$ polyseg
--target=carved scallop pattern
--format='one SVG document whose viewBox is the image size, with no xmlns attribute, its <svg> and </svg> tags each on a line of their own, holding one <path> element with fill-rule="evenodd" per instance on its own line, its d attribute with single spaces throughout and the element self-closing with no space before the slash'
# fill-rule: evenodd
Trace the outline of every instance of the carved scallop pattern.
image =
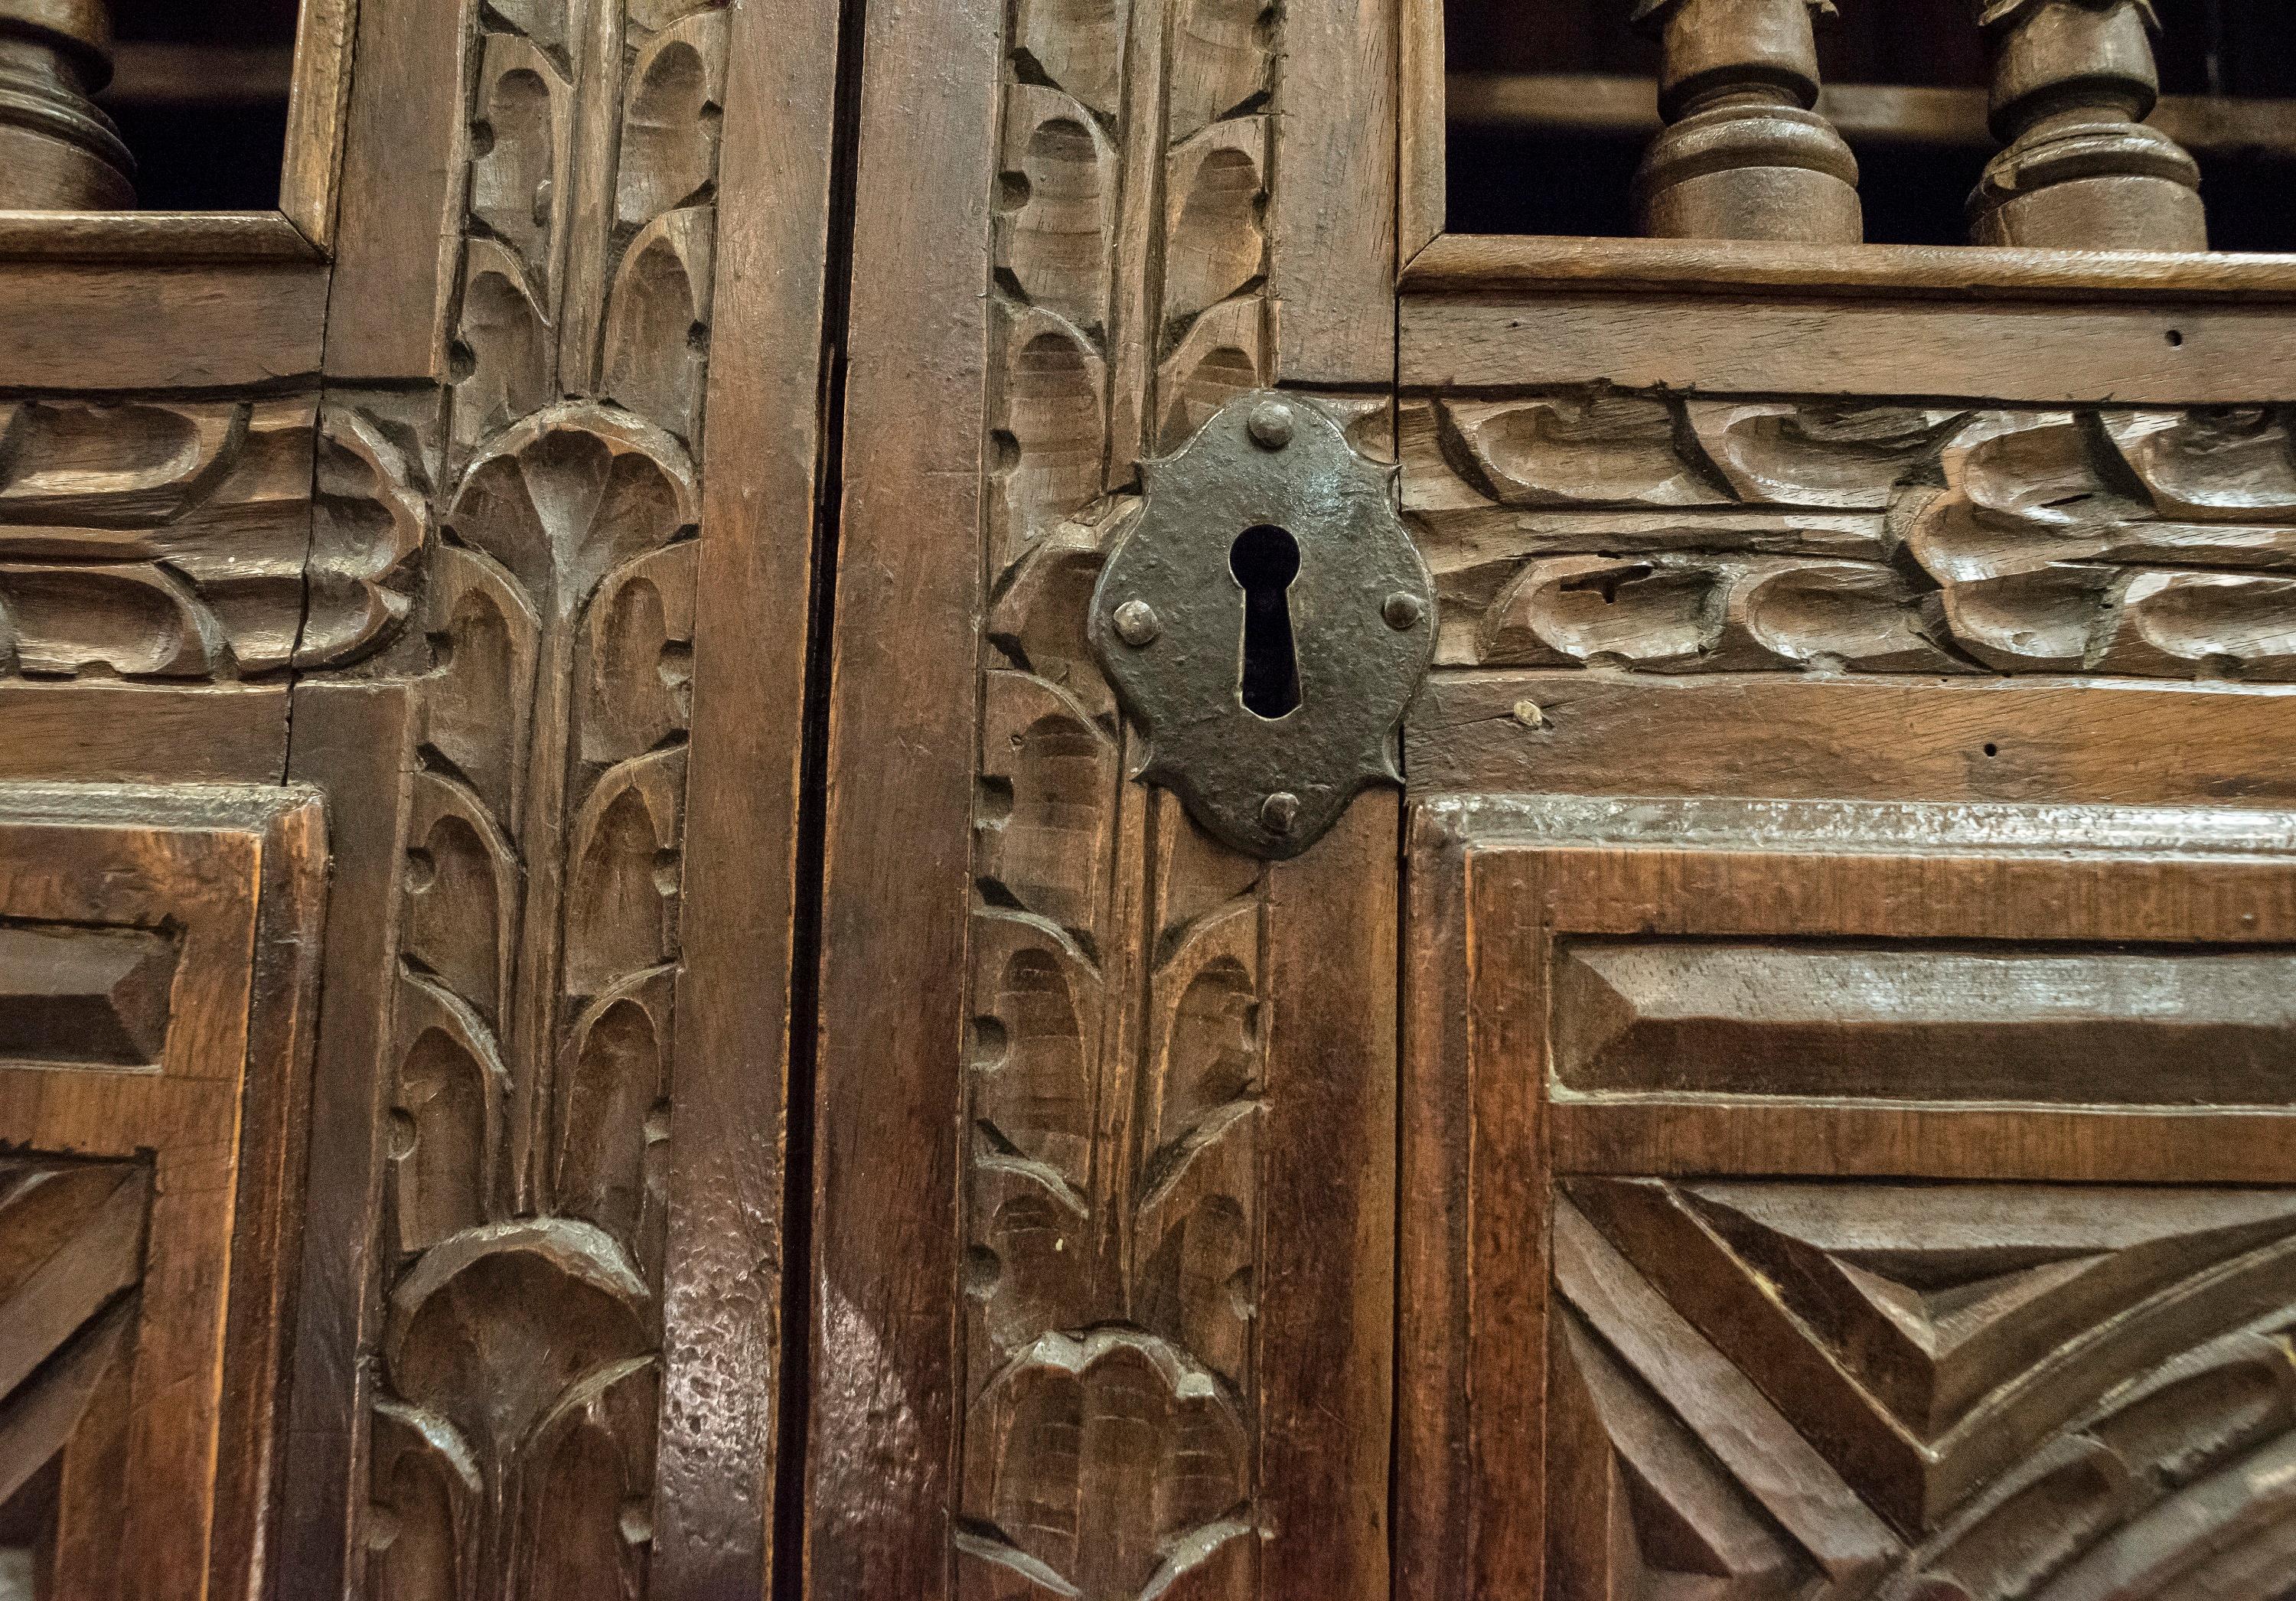
<svg viewBox="0 0 2296 1601">
<path fill-rule="evenodd" d="M 1982 411 L 1866 402 L 1742 401 L 1566 390 L 1505 398 L 1410 401 L 1403 415 L 1406 505 L 1446 601 L 1438 662 L 1451 665 L 1593 665 L 1659 670 L 2016 671 L 2273 680 L 2296 678 L 2296 458 L 2286 409 Z"/>
</svg>

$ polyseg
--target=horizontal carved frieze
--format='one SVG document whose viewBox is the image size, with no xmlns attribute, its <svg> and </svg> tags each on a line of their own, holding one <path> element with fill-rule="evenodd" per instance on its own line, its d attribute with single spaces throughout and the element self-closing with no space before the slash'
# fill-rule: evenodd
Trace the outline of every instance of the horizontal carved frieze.
<svg viewBox="0 0 2296 1601">
<path fill-rule="evenodd" d="M 1491 398 L 1414 398 L 1401 412 L 1405 504 L 1445 601 L 1439 665 L 1616 666 L 1656 670 L 2034 671 L 2281 680 L 2296 677 L 2296 461 L 2285 408 L 1993 410 L 1877 402 L 1719 399 L 1576 389 Z"/>
</svg>

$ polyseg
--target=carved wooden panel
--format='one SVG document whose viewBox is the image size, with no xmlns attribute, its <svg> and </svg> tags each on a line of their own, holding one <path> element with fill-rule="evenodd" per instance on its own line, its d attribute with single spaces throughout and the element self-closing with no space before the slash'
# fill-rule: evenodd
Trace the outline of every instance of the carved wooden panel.
<svg viewBox="0 0 2296 1601">
<path fill-rule="evenodd" d="M 2296 677 L 2296 458 L 2284 408 L 2015 410 L 1871 401 L 1708 398 L 1638 391 L 1559 390 L 1505 397 L 1413 400 L 1402 413 L 1405 497 L 1445 601 L 1438 661 L 1445 665 L 1603 666 L 1678 673 L 1753 669 L 1933 673 L 2039 672 L 2279 680 Z"/>
<path fill-rule="evenodd" d="M 137 1164 L 20 1157 L 0 1158 L 0 1577 L 29 1597 L 41 1584 L 94 1597 L 116 1592 L 118 1545 L 101 1537 L 121 1485 L 127 1396 L 150 1189 L 149 1171 Z"/>
<path fill-rule="evenodd" d="M 1419 808 L 1403 1178 L 1407 1283 L 1402 1302 L 1406 1592 L 1649 1601 L 1692 1597 L 1907 1601 L 2135 1601 L 2136 1597 L 2277 1601 L 2296 1569 L 2296 1075 L 2282 973 L 2296 924 L 2296 818 L 2284 811 L 1549 797 L 1465 797 Z"/>
<path fill-rule="evenodd" d="M 976 813 L 965 1196 L 965 1409 L 958 1529 L 959 1593 L 987 1597 L 1057 1591 L 1109 1600 L 1165 1593 L 1238 1595 L 1255 1592 L 1253 1400 L 1266 874 L 1200 834 L 1168 795 L 1125 782 L 1130 739 L 1083 637 L 1087 598 L 1103 554 L 1136 511 L 1136 464 L 1180 444 L 1226 397 L 1266 381 L 1271 362 L 1264 232 L 1275 57 L 1258 0 L 1065 6 L 1028 0 L 1012 14 L 995 205 L 988 555 L 992 581 Z"/>
<path fill-rule="evenodd" d="M 1555 1202 L 1549 1433 L 1548 1589 L 1552 1597 L 1655 1597 L 1699 1588 L 1744 1597 L 1955 1596 L 1980 1601 L 2178 1595 L 2227 1601 L 2282 1596 L 2296 1562 L 2296 1198 L 2288 1190 L 1585 1178 L 1566 1181 Z"/>
<path fill-rule="evenodd" d="M 441 394 L 332 391 L 324 419 L 315 571 L 381 619 L 405 610 L 407 630 L 365 671 L 410 672 L 417 703 L 390 1033 L 392 1063 L 381 1239 L 387 1301 L 377 1322 L 364 1582 L 369 1596 L 636 1597 L 645 1592 L 652 1532 L 672 1039 L 699 490 L 695 459 L 707 357 L 726 10 L 680 0 L 604 0 L 575 7 L 491 6 L 475 14 L 467 199 Z M 403 600 L 373 553 L 406 543 L 426 550 L 420 596 Z"/>
<path fill-rule="evenodd" d="M 252 1594 L 260 1583 L 295 1235 L 303 1106 L 326 866 L 319 805 L 308 791 L 275 788 L 0 784 L 0 1577 L 38 1595 L 168 1598 Z"/>
</svg>

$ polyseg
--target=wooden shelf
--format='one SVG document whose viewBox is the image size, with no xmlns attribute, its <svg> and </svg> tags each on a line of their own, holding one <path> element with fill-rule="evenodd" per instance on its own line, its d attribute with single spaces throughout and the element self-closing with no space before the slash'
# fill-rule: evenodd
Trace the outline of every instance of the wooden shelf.
<svg viewBox="0 0 2296 1601">
<path fill-rule="evenodd" d="M 1647 135 L 1660 130 L 1654 79 L 1623 75 L 1452 73 L 1447 78 L 1447 121 L 1460 128 Z M 1987 125 L 1987 94 L 1982 89 L 1851 83 L 1825 86 L 1816 107 L 1852 143 L 1988 150 L 1997 145 Z M 2296 160 L 2296 100 L 2166 96 L 2148 120 L 2197 155 Z"/>
</svg>

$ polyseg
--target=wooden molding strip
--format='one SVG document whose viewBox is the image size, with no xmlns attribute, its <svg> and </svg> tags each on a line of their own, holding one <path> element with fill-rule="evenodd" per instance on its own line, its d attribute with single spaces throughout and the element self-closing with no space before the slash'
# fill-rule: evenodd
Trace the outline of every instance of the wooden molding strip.
<svg viewBox="0 0 2296 1601">
<path fill-rule="evenodd" d="M 1492 295 L 1562 288 L 1625 292 L 1693 293 L 1749 297 L 1888 297 L 1906 299 L 2285 302 L 2296 301 L 2296 255 L 2231 253 L 2190 254 L 1872 244 L 1842 247 L 1749 242 L 1454 234 L 1438 236 L 1406 267 L 1401 282 L 1406 296 Z"/>
<path fill-rule="evenodd" d="M 157 261 L 173 264 L 245 261 L 317 261 L 322 252 L 283 211 L 193 212 L 57 212 L 0 211 L 0 260 Z"/>
</svg>

